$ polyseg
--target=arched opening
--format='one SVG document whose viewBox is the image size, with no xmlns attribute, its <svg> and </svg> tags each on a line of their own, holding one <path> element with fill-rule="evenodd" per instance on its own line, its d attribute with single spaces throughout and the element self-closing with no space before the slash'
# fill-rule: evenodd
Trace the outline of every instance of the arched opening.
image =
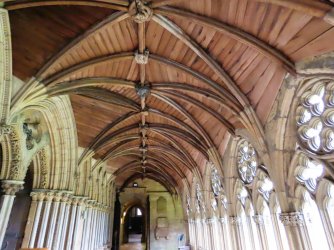
<svg viewBox="0 0 334 250">
<path fill-rule="evenodd" d="M 28 218 L 29 210 L 31 202 L 30 192 L 32 191 L 33 177 L 33 171 L 31 171 L 31 167 L 29 167 L 26 176 L 24 180 L 24 188 L 17 193 L 14 202 L 11 215 L 9 221 L 4 240 L 2 245 L 1 250 L 9 250 L 20 249 L 23 240 L 26 223 Z"/>
<path fill-rule="evenodd" d="M 145 213 L 144 209 L 139 206 L 135 205 L 130 208 L 126 213 L 125 211 L 124 224 L 124 243 L 139 243 L 144 242 L 145 224 Z"/>
</svg>

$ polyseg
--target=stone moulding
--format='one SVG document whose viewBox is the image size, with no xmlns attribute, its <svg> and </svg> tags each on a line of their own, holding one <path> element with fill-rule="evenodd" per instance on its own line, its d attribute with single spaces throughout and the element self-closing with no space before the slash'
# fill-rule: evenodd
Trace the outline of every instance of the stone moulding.
<svg viewBox="0 0 334 250">
<path fill-rule="evenodd" d="M 294 212 L 290 213 L 281 213 L 279 216 L 280 221 L 281 221 L 284 226 L 303 226 L 305 225 L 305 221 L 304 216 L 302 213 L 298 212 Z"/>
</svg>

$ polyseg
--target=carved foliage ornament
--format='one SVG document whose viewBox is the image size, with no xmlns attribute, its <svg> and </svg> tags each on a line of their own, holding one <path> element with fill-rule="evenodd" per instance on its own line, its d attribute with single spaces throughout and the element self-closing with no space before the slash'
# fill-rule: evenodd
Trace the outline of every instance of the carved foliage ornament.
<svg viewBox="0 0 334 250">
<path fill-rule="evenodd" d="M 284 213 L 280 214 L 279 218 L 283 225 L 286 226 L 303 226 L 305 225 L 305 221 L 304 216 L 303 214 L 298 212 L 293 212 L 295 213 Z"/>
<path fill-rule="evenodd" d="M 238 172 L 241 179 L 244 183 L 249 184 L 253 181 L 256 174 L 257 164 L 258 166 L 258 161 L 256 152 L 254 148 L 250 143 L 245 140 L 239 144 L 237 160 L 238 160 Z"/>
<path fill-rule="evenodd" d="M 129 13 L 133 21 L 137 22 L 138 23 L 143 23 L 148 21 L 152 18 L 153 14 L 153 12 L 152 8 L 149 7 L 145 1 L 141 0 L 135 0 L 130 4 L 129 9 Z"/>
<path fill-rule="evenodd" d="M 197 213 L 200 213 L 202 209 L 205 213 L 205 206 L 202 193 L 201 189 L 199 184 L 197 182 L 196 187 L 196 209 Z"/>
<path fill-rule="evenodd" d="M 148 63 L 149 53 L 148 49 L 147 51 L 146 49 L 143 54 L 142 54 L 137 51 L 136 50 L 135 56 L 135 60 L 137 64 L 141 64 L 144 65 Z"/>
<path fill-rule="evenodd" d="M 26 148 L 29 150 L 33 149 L 36 141 L 36 143 L 40 142 L 41 138 L 41 133 L 38 122 L 34 123 L 24 122 L 22 126 L 23 131 L 26 136 Z"/>
<path fill-rule="evenodd" d="M 2 185 L 1 185 L 3 192 L 4 190 L 5 195 L 9 195 L 14 196 L 16 193 L 24 188 L 23 183 L 22 181 L 16 181 L 4 180 L 6 181 L 2 181 Z"/>
<path fill-rule="evenodd" d="M 318 180 L 323 174 L 324 170 L 324 166 L 320 163 L 316 161 L 311 159 L 304 154 L 300 154 L 298 161 L 298 166 L 296 167 L 294 175 L 298 182 L 304 185 L 309 191 L 314 192 L 316 189 Z"/>
<path fill-rule="evenodd" d="M 301 141 L 303 146 L 315 153 L 322 154 L 334 153 L 334 81 L 320 81 L 315 84 L 302 95 L 300 101 L 296 114 L 296 120 L 299 138 Z"/>
</svg>

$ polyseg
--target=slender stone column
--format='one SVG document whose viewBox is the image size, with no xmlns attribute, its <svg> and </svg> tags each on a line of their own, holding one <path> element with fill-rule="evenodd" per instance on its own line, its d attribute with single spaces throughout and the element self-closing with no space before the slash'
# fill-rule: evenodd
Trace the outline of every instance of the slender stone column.
<svg viewBox="0 0 334 250">
<path fill-rule="evenodd" d="M 98 246 L 99 248 L 103 247 L 103 233 L 104 235 L 103 226 L 103 216 L 102 212 L 103 208 L 103 205 L 101 205 L 100 209 L 98 211 L 98 232 L 99 230 L 98 235 Z"/>
<path fill-rule="evenodd" d="M 97 250 L 100 246 L 100 233 L 101 235 L 100 226 L 100 210 L 101 205 L 99 203 L 96 209 L 96 223 L 95 236 L 96 234 L 95 239 L 95 247 Z"/>
<path fill-rule="evenodd" d="M 77 197 L 78 199 L 78 204 L 75 217 L 76 217 L 75 222 L 75 224 L 73 234 L 73 244 L 72 242 L 73 248 L 71 248 L 75 250 L 80 249 L 81 244 L 82 240 L 83 232 L 83 225 L 85 220 L 84 218 L 85 210 L 85 206 L 86 206 L 85 202 L 87 198 L 85 197 Z"/>
<path fill-rule="evenodd" d="M 307 232 L 304 215 L 300 212 L 293 212 L 289 213 L 281 213 L 280 215 L 280 219 L 283 224 L 285 227 L 289 244 L 290 248 L 293 249 L 303 249 L 305 250 L 312 249 L 310 240 Z"/>
<path fill-rule="evenodd" d="M 7 229 L 8 223 L 13 205 L 15 197 L 16 192 L 17 192 L 23 189 L 23 183 L 25 182 L 20 181 L 4 180 L 6 181 L 2 181 L 2 188 L 5 194 L 1 196 L 0 203 L 1 208 L 0 211 L 0 247 L 2 246 L 3 240 Z"/>
<path fill-rule="evenodd" d="M 244 243 L 243 238 L 244 240 L 242 229 L 242 221 L 241 217 L 235 216 L 231 216 L 230 218 L 231 230 L 232 236 L 233 234 L 232 241 L 233 249 L 245 249 Z"/>
<path fill-rule="evenodd" d="M 89 249 L 89 244 L 91 240 L 90 233 L 90 231 L 92 227 L 92 222 L 91 224 L 92 218 L 92 208 L 94 201 L 92 200 L 87 200 L 86 205 L 87 203 L 86 216 L 86 217 L 84 225 L 83 239 L 81 245 L 81 250 L 85 250 Z"/>
<path fill-rule="evenodd" d="M 220 241 L 222 246 L 224 246 L 224 249 L 230 249 L 232 248 L 231 241 L 232 240 L 231 237 L 232 234 L 231 234 L 228 222 L 225 217 L 221 217 L 223 218 L 219 218 L 219 222 L 220 234 L 222 237 Z"/>
<path fill-rule="evenodd" d="M 45 193 L 43 192 L 37 192 L 37 202 L 36 211 L 34 215 L 33 221 L 33 225 L 28 247 L 30 248 L 34 248 L 36 244 L 36 240 L 37 232 L 39 227 L 40 217 L 42 212 L 44 197 L 45 199 Z"/>
<path fill-rule="evenodd" d="M 207 236 L 208 240 L 208 249 L 214 250 L 219 248 L 217 247 L 219 246 L 215 246 L 216 236 L 214 231 L 213 228 L 214 219 L 212 218 L 210 218 L 206 220 L 206 224 L 208 237 Z"/>
<path fill-rule="evenodd" d="M 195 223 L 193 219 L 189 219 L 188 223 L 189 227 L 189 242 L 191 246 L 191 247 L 195 249 L 195 244 L 196 240 L 195 233 L 195 228 L 194 230 L 195 225 L 194 225 Z"/>
<path fill-rule="evenodd" d="M 65 210 L 62 227 L 61 231 L 60 244 L 60 249 L 65 249 L 65 245 L 67 233 L 69 228 L 69 217 L 72 201 L 72 197 L 70 194 L 69 197 L 67 201 L 65 206 Z"/>
<path fill-rule="evenodd" d="M 44 207 L 43 216 L 41 222 L 41 226 L 39 232 L 37 244 L 37 247 L 40 248 L 44 247 L 47 244 L 44 244 L 45 237 L 48 224 L 49 220 L 49 215 L 52 201 L 54 197 L 54 193 L 52 192 L 47 192 L 45 196 Z"/>
<path fill-rule="evenodd" d="M 68 193 L 64 193 L 62 196 L 60 204 L 59 213 L 57 219 L 56 232 L 53 243 L 52 248 L 52 250 L 64 250 L 59 247 L 60 245 L 62 230 L 64 221 L 65 209 L 69 198 L 69 194 Z"/>
<path fill-rule="evenodd" d="M 46 243 L 46 247 L 49 249 L 51 249 L 55 233 L 55 230 L 58 216 L 59 206 L 60 201 L 62 197 L 63 193 L 59 192 L 55 192 L 57 193 L 54 193 L 54 199 L 52 205 L 52 210 L 50 216 L 51 219 L 50 220 L 49 228 L 46 238 L 47 236 Z"/>
<path fill-rule="evenodd" d="M 263 249 L 269 249 L 268 242 L 268 240 L 265 226 L 264 225 L 265 223 L 263 215 L 254 215 L 253 218 L 254 222 L 255 222 L 258 233 L 260 240 L 262 250 Z"/>
<path fill-rule="evenodd" d="M 97 203 L 95 202 L 94 206 L 92 208 L 92 218 L 91 225 L 92 225 L 90 233 L 91 239 L 89 246 L 90 247 L 88 248 L 93 250 L 95 246 L 96 236 L 96 211 L 97 213 L 96 209 Z"/>
<path fill-rule="evenodd" d="M 107 220 L 106 211 L 107 207 L 105 206 L 103 206 L 102 217 L 102 232 L 103 230 L 102 237 L 102 245 L 105 246 L 107 242 L 106 238 L 107 234 Z"/>
<path fill-rule="evenodd" d="M 73 236 L 76 219 L 77 206 L 78 206 L 79 201 L 79 197 L 74 197 L 72 198 L 71 209 L 70 222 L 68 231 L 67 235 L 66 248 L 68 250 L 72 249 Z"/>
</svg>

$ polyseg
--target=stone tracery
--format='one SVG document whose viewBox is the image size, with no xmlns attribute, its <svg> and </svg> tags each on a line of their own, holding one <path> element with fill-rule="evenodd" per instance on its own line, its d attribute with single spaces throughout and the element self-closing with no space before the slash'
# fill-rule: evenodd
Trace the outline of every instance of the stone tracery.
<svg viewBox="0 0 334 250">
<path fill-rule="evenodd" d="M 250 184 L 254 179 L 255 176 L 258 163 L 257 154 L 254 147 L 247 141 L 246 140 L 242 140 L 239 145 L 238 150 L 238 170 L 241 180 L 245 182 L 246 184 Z"/>
<path fill-rule="evenodd" d="M 320 80 L 310 87 L 301 97 L 299 106 L 297 109 L 297 115 L 296 119 L 297 123 L 299 137 L 305 147 L 313 152 L 321 154 L 326 154 L 334 152 L 334 82 L 330 80 Z"/>
</svg>

